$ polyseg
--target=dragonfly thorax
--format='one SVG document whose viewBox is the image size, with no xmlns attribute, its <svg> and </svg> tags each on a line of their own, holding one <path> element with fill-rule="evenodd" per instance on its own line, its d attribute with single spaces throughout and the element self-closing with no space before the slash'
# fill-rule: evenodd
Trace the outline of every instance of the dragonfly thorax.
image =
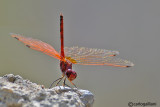
<svg viewBox="0 0 160 107">
<path fill-rule="evenodd" d="M 72 69 L 72 63 L 70 63 L 70 62 L 66 60 L 67 61 L 60 61 L 60 68 L 63 74 L 64 73 L 66 72 L 66 70 L 71 69 Z"/>
<path fill-rule="evenodd" d="M 67 61 L 60 61 L 60 68 L 63 74 L 65 74 L 70 81 L 72 81 L 77 77 L 77 73 L 73 70 L 72 69 L 72 63 L 70 63 L 70 62 L 66 60 Z"/>
</svg>

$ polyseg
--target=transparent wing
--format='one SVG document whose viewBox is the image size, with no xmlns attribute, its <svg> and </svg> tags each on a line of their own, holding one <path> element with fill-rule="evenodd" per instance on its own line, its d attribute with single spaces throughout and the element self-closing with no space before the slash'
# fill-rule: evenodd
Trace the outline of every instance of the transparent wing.
<svg viewBox="0 0 160 107">
<path fill-rule="evenodd" d="M 50 56 L 60 60 L 64 60 L 64 58 L 61 58 L 58 52 L 50 45 L 46 43 L 39 40 L 30 38 L 24 37 L 18 34 L 11 34 L 11 36 L 22 42 L 28 47 L 35 50 L 42 52 Z"/>
<path fill-rule="evenodd" d="M 125 60 L 115 57 L 113 57 L 119 53 L 118 51 L 113 51 L 102 49 L 87 48 L 83 47 L 69 47 L 71 48 L 65 47 L 64 49 L 66 57 L 66 59 L 67 59 L 73 63 L 73 64 L 90 65 L 103 65 L 110 66 L 123 67 L 127 67 L 134 66 L 134 64 L 132 62 Z"/>
</svg>

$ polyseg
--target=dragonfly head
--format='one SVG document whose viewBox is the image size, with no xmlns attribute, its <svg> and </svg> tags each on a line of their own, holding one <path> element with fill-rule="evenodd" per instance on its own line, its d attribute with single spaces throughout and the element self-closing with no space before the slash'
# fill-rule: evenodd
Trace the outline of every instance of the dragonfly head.
<svg viewBox="0 0 160 107">
<path fill-rule="evenodd" d="M 73 70 L 72 69 L 68 69 L 68 71 L 67 69 L 65 73 L 67 77 L 70 81 L 72 81 L 77 77 L 77 73 Z"/>
</svg>

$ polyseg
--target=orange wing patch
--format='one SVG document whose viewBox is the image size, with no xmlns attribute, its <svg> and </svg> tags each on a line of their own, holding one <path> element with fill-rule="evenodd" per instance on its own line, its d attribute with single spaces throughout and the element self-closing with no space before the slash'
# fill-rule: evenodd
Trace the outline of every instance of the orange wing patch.
<svg viewBox="0 0 160 107">
<path fill-rule="evenodd" d="M 64 57 L 72 63 L 75 64 L 77 63 L 76 60 L 75 60 L 70 57 Z"/>
<path fill-rule="evenodd" d="M 57 51 L 50 45 L 46 43 L 39 40 L 30 38 L 24 37 L 18 34 L 12 34 L 10 35 L 23 43 L 29 48 L 39 51 L 48 55 L 55 58 L 60 60 L 65 61 L 65 59 L 61 57 Z"/>
</svg>

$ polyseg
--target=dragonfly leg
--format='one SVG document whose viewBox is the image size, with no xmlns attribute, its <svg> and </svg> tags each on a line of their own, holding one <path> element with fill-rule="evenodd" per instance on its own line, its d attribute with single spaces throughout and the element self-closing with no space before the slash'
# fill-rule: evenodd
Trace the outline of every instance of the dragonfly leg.
<svg viewBox="0 0 160 107">
<path fill-rule="evenodd" d="M 63 82 L 63 86 L 67 86 L 71 88 L 70 86 L 65 83 L 66 81 L 66 76 Z"/>
<path fill-rule="evenodd" d="M 63 82 L 63 86 L 67 85 L 65 84 L 66 78 L 66 76 Z"/>
<path fill-rule="evenodd" d="M 64 76 L 61 77 L 57 79 L 58 80 L 53 81 L 49 88 L 50 89 L 55 82 L 59 80 L 60 80 L 58 83 L 62 80 Z M 57 83 L 56 86 L 58 85 Z"/>
<path fill-rule="evenodd" d="M 64 77 L 63 75 L 57 83 L 56 86 L 59 84 Z"/>
<path fill-rule="evenodd" d="M 73 86 L 77 88 L 75 84 L 70 80 L 68 79 L 72 85 L 75 85 Z"/>
</svg>

